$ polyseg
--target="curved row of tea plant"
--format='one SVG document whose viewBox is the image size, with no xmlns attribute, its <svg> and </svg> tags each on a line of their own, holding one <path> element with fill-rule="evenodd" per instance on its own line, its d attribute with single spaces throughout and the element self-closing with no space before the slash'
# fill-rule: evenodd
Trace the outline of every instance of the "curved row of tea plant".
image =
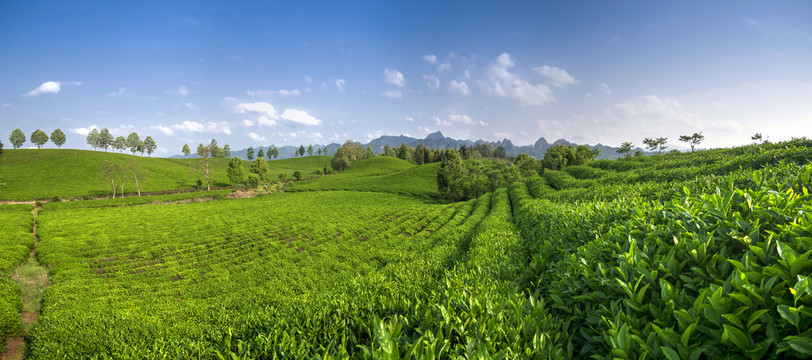
<svg viewBox="0 0 812 360">
<path fill-rule="evenodd" d="M 33 218 L 31 214 L 32 206 L 26 205 L 0 205 L 0 353 L 5 351 L 5 341 L 6 337 L 19 331 L 21 324 L 21 310 L 20 289 L 17 283 L 10 278 L 11 271 L 26 259 L 34 245 L 34 240 L 31 233 L 33 224 Z"/>
</svg>

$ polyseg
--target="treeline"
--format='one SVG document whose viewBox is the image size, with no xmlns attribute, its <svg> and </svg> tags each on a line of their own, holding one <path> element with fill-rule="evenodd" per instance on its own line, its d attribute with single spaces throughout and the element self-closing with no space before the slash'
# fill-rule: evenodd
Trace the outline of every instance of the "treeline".
<svg viewBox="0 0 812 360">
<path fill-rule="evenodd" d="M 49 137 L 45 132 L 37 128 L 30 136 L 30 141 L 41 149 L 43 145 L 49 141 L 51 141 L 60 148 L 66 141 L 66 135 L 59 129 L 54 130 Z M 18 128 L 13 130 L 9 138 L 10 142 L 15 149 L 20 148 L 27 140 L 25 134 Z M 2 149 L 2 143 L 0 143 L 0 149 Z"/>
<path fill-rule="evenodd" d="M 101 149 L 107 150 L 112 149 L 122 152 L 126 149 L 130 149 L 134 156 L 136 152 L 140 152 L 142 156 L 145 151 L 150 156 L 157 149 L 157 145 L 151 136 L 147 136 L 142 142 L 138 133 L 134 132 L 130 133 L 127 138 L 120 136 L 114 139 L 113 136 L 107 128 L 100 129 L 102 130 L 94 129 L 87 135 L 87 143 L 92 146 L 94 150 Z"/>
</svg>

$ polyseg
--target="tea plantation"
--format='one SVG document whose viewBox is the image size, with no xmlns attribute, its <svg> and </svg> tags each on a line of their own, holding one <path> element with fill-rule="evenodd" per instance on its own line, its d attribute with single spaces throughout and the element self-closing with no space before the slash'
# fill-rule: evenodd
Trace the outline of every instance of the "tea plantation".
<svg viewBox="0 0 812 360">
<path fill-rule="evenodd" d="M 539 174 L 466 202 L 437 203 L 437 164 L 413 165 L 394 158 L 376 157 L 358 163 L 342 173 L 296 182 L 282 192 L 252 198 L 222 199 L 224 193 L 208 194 L 214 201 L 182 203 L 183 196 L 152 201 L 102 200 L 44 204 L 38 214 L 36 258 L 48 269 L 50 286 L 45 290 L 40 317 L 27 336 L 29 359 L 191 359 L 549 359 L 710 359 L 812 358 L 812 163 L 812 140 L 800 139 L 780 143 L 600 161 Z M 0 205 L 0 270 L 7 273 L 33 249 L 31 205 Z M 0 336 L 19 332 L 19 290 L 0 274 Z M 15 175 L 3 165 L 4 198 L 50 197 L 46 186 L 12 192 Z M 150 159 L 171 174 L 176 160 Z M 185 176 L 155 185 L 156 189 L 173 189 Z M 30 169 L 37 166 L 17 158 L 15 167 Z"/>
</svg>

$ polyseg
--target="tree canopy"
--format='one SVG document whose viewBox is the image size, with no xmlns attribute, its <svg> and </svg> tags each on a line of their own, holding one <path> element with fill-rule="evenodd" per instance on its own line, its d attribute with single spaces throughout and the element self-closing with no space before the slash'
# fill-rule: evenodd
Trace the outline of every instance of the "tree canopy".
<svg viewBox="0 0 812 360">
<path fill-rule="evenodd" d="M 151 136 L 147 136 L 144 140 L 144 147 L 146 151 L 149 155 L 151 158 L 151 154 L 157 147 L 157 146 L 155 142 Z"/>
<path fill-rule="evenodd" d="M 681 135 L 679 139 L 680 141 L 687 142 L 691 147 L 691 152 L 693 153 L 696 145 L 697 145 L 702 141 L 703 141 L 705 137 L 704 136 L 700 131 L 699 133 L 695 133 L 692 135 Z"/>
<path fill-rule="evenodd" d="M 354 163 L 363 159 L 364 150 L 360 143 L 348 139 L 339 149 L 337 149 L 331 161 L 331 166 L 334 171 L 342 171 L 347 169 Z"/>
<path fill-rule="evenodd" d="M 62 130 L 58 128 L 57 127 L 51 134 L 50 138 L 52 142 L 60 148 L 66 141 L 66 136 Z"/>
<path fill-rule="evenodd" d="M 44 144 L 49 140 L 49 139 L 48 135 L 43 131 L 38 129 L 31 134 L 31 142 L 35 144 L 39 148 L 41 149 Z"/>
<path fill-rule="evenodd" d="M 26 137 L 24 133 L 18 128 L 14 130 L 13 130 L 9 138 L 10 142 L 13 146 L 16 149 L 20 148 L 26 141 Z"/>
<path fill-rule="evenodd" d="M 183 148 L 182 149 L 182 153 L 185 155 L 183 156 L 188 156 L 191 152 L 190 148 L 189 148 L 188 144 L 184 144 Z"/>
</svg>

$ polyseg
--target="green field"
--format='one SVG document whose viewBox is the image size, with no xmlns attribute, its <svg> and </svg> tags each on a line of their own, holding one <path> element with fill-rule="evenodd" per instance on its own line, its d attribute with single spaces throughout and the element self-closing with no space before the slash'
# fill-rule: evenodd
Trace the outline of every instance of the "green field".
<svg viewBox="0 0 812 360">
<path fill-rule="evenodd" d="M 58 196 L 65 198 L 87 196 L 101 196 L 111 194 L 111 188 L 99 177 L 99 170 L 103 161 L 116 161 L 124 163 L 135 158 L 144 167 L 148 177 L 141 185 L 141 191 L 151 192 L 190 189 L 195 186 L 196 182 L 204 179 L 200 173 L 195 171 L 195 166 L 204 160 L 198 159 L 176 159 L 143 157 L 120 153 L 69 149 L 6 149 L 0 159 L 0 176 L 6 184 L 0 193 L 0 199 L 15 200 L 46 199 Z M 281 173 L 290 178 L 297 169 L 305 176 L 315 175 L 317 171 L 329 166 L 330 160 L 328 155 L 269 161 L 270 175 L 274 179 Z M 231 185 L 228 181 L 226 171 L 229 159 L 213 158 L 210 164 L 212 171 L 212 185 L 217 187 Z M 133 194 L 136 190 L 133 182 L 129 181 L 125 186 L 125 192 Z M 244 161 L 245 174 L 249 171 L 250 162 Z"/>
<path fill-rule="evenodd" d="M 800 139 L 781 143 L 601 161 L 542 173 L 466 202 L 437 203 L 437 164 L 413 165 L 394 158 L 372 157 L 341 173 L 295 182 L 283 192 L 245 199 L 229 199 L 216 192 L 208 195 L 213 201 L 185 203 L 186 195 L 44 204 L 38 213 L 36 257 L 50 275 L 39 319 L 27 336 L 29 358 L 156 359 L 160 358 L 245 359 L 446 359 L 574 359 L 809 358 L 812 354 L 812 163 L 812 140 Z M 2 245 L 13 251 L 5 271 L 24 260 L 33 244 L 31 205 L 0 206 Z M 0 320 L 7 333 L 19 332 L 15 284 L 0 276 Z M 307 157 L 270 162 L 276 169 L 321 169 L 330 157 Z M 191 160 L 145 159 L 161 169 L 188 168 Z M 10 191 L 12 175 L 3 162 L 3 175 Z M 80 152 L 93 158 L 111 155 Z M 33 171 L 37 165 L 17 164 Z"/>
</svg>

